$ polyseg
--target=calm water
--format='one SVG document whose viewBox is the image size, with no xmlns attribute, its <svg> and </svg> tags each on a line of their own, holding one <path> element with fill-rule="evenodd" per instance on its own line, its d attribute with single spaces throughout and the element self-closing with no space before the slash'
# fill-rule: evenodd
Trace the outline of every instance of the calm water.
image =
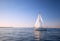
<svg viewBox="0 0 60 41">
<path fill-rule="evenodd" d="M 35 31 L 34 28 L 0 28 L 0 41 L 60 41 L 60 29 L 58 28 L 50 28 L 46 30 L 48 31 Z"/>
</svg>

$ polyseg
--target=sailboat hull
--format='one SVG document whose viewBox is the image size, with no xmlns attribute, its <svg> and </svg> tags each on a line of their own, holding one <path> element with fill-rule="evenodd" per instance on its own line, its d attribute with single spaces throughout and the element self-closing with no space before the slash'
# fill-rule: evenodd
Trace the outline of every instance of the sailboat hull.
<svg viewBox="0 0 60 41">
<path fill-rule="evenodd" d="M 35 28 L 36 31 L 47 31 L 47 28 Z"/>
</svg>

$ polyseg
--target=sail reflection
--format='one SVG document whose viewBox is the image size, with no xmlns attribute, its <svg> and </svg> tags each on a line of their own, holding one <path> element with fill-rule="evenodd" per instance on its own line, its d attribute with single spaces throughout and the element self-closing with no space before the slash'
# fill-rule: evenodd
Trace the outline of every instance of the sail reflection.
<svg viewBox="0 0 60 41">
<path fill-rule="evenodd" d="M 40 41 L 40 31 L 35 31 L 37 30 L 34 31 L 35 35 L 35 39 L 36 41 Z"/>
</svg>

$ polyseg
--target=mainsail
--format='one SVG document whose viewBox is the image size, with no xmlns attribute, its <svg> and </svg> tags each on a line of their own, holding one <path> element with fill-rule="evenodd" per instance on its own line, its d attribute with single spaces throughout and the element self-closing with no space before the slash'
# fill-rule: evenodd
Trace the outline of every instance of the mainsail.
<svg viewBox="0 0 60 41">
<path fill-rule="evenodd" d="M 35 28 L 39 28 L 42 27 L 42 22 L 43 22 L 42 18 L 40 14 L 39 13 L 35 24 Z"/>
</svg>

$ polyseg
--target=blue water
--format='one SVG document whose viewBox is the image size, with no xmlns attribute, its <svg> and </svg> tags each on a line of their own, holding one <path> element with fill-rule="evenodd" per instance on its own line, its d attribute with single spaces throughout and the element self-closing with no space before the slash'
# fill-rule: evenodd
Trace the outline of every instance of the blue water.
<svg viewBox="0 0 60 41">
<path fill-rule="evenodd" d="M 0 28 L 0 41 L 60 41 L 60 28 L 47 28 L 47 31 L 35 31 L 34 28 Z"/>
</svg>

